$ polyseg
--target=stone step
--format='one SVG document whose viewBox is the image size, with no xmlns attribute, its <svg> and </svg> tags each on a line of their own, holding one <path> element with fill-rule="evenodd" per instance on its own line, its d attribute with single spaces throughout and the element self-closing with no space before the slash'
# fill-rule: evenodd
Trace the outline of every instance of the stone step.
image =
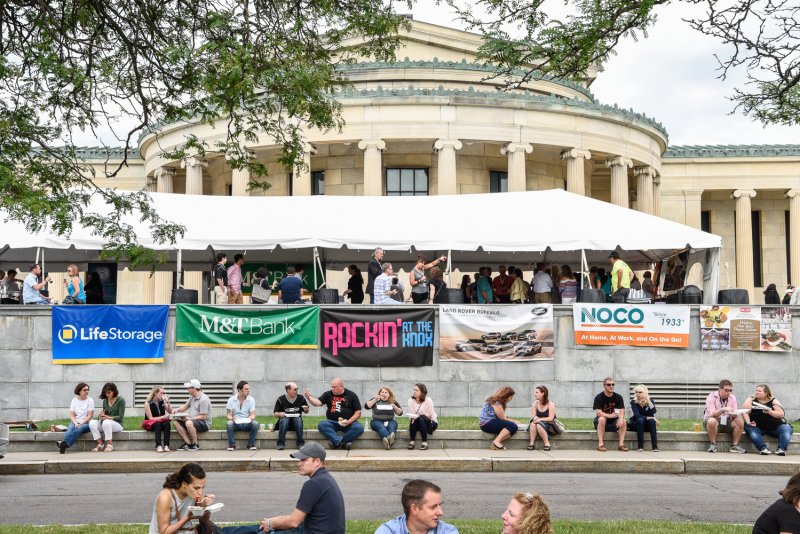
<svg viewBox="0 0 800 534">
<path fill-rule="evenodd" d="M 428 444 L 431 449 L 487 449 L 494 436 L 477 430 L 439 430 L 429 436 Z M 56 451 L 56 442 L 64 437 L 64 432 L 23 432 L 11 432 L 9 452 L 43 452 Z M 658 433 L 659 448 L 663 451 L 705 451 L 709 445 L 706 432 L 684 432 L 666 431 Z M 552 449 L 569 450 L 594 450 L 597 445 L 597 437 L 594 431 L 568 430 L 565 434 L 551 438 Z M 115 433 L 113 441 L 115 450 L 129 451 L 154 449 L 154 433 L 140 430 Z M 227 448 L 226 431 L 212 430 L 200 435 L 199 444 L 203 450 L 223 450 Z M 368 429 L 353 445 L 353 449 L 383 449 L 383 443 L 375 432 Z M 277 432 L 265 430 L 258 433 L 257 444 L 258 449 L 276 449 Z M 79 438 L 69 451 L 90 451 L 96 444 L 87 432 Z M 524 449 L 528 442 L 528 433 L 520 431 L 506 444 L 509 449 Z M 398 434 L 394 449 L 403 449 L 408 445 L 409 437 L 407 430 L 401 430 Z M 316 429 L 305 430 L 305 439 L 323 443 L 327 448 L 328 444 Z M 729 435 L 720 434 L 717 441 L 719 452 L 726 452 L 731 444 Z M 627 432 L 625 443 L 631 450 L 636 448 L 636 432 Z M 286 450 L 295 449 L 295 433 L 291 430 L 287 435 Z M 609 449 L 616 449 L 617 434 L 607 434 L 606 443 Z M 246 447 L 247 433 L 237 433 L 237 448 Z M 171 444 L 174 449 L 182 444 L 181 439 L 174 430 L 171 434 Z M 777 446 L 777 440 L 766 435 L 765 442 L 773 451 Z M 749 439 L 744 435 L 741 443 L 748 451 L 755 452 Z M 792 438 L 792 444 L 800 443 L 800 434 L 795 433 Z M 650 450 L 649 435 L 645 433 L 645 449 Z M 543 445 L 537 438 L 537 449 L 541 450 Z"/>
</svg>

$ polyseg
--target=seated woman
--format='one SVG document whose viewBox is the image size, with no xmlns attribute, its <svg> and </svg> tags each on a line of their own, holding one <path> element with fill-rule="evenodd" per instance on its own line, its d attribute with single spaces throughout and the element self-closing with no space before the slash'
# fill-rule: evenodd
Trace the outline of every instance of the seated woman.
<svg viewBox="0 0 800 534">
<path fill-rule="evenodd" d="M 549 508 L 538 493 L 516 493 L 509 504 L 506 511 L 501 516 L 503 523 L 503 534 L 553 534 L 553 530 L 551 525 Z"/>
<path fill-rule="evenodd" d="M 402 415 L 402 409 L 396 400 L 393 390 L 387 386 L 382 386 L 376 395 L 365 403 L 364 407 L 373 412 L 373 417 L 370 423 L 371 428 L 380 435 L 384 444 L 386 450 L 389 450 L 395 441 L 396 433 L 398 425 L 395 419 L 395 415 Z"/>
<path fill-rule="evenodd" d="M 79 270 L 76 264 L 72 264 L 68 266 L 64 282 L 67 294 L 62 304 L 86 304 L 86 296 L 83 283 L 79 276 Z"/>
<path fill-rule="evenodd" d="M 69 412 L 70 421 L 63 440 L 57 441 L 57 445 L 61 454 L 64 454 L 67 448 L 71 447 L 80 435 L 90 431 L 89 424 L 93 417 L 95 408 L 93 399 L 89 395 L 90 388 L 87 383 L 81 382 L 75 387 L 74 392 L 76 396 L 71 402 Z"/>
<path fill-rule="evenodd" d="M 769 387 L 765 384 L 758 384 L 753 395 L 744 402 L 743 407 L 751 412 L 743 414 L 744 422 L 744 429 L 750 438 L 754 446 L 759 450 L 762 455 L 768 455 L 772 453 L 765 444 L 762 435 L 766 434 L 778 438 L 778 447 L 775 453 L 780 456 L 785 456 L 793 433 L 793 427 L 785 420 L 785 413 L 780 401 L 774 398 Z"/>
<path fill-rule="evenodd" d="M 498 389 L 494 394 L 487 398 L 480 413 L 479 420 L 480 429 L 484 432 L 497 435 L 490 445 L 490 448 L 494 450 L 507 450 L 501 443 L 513 436 L 518 430 L 518 424 L 506 416 L 505 411 L 507 405 L 512 399 L 516 392 L 510 387 L 506 386 Z"/>
<path fill-rule="evenodd" d="M 417 431 L 421 436 L 421 443 L 420 450 L 428 450 L 427 436 L 438 428 L 438 419 L 434 407 L 432 399 L 427 396 L 428 392 L 427 387 L 421 383 L 416 383 L 413 388 L 411 397 L 408 402 L 408 415 L 410 419 L 409 429 L 410 435 L 410 441 L 407 447 L 409 450 L 413 450 L 415 446 L 415 442 Z"/>
<path fill-rule="evenodd" d="M 145 421 L 153 421 L 149 429 L 155 432 L 155 436 L 156 452 L 170 452 L 169 444 L 171 427 L 170 423 L 169 414 L 174 412 L 170 404 L 170 400 L 163 387 L 158 385 L 153 387 L 148 395 L 144 406 L 145 412 Z"/>
<path fill-rule="evenodd" d="M 796 533 L 800 531 L 800 473 L 795 473 L 788 481 L 784 489 L 778 492 L 781 497 L 766 509 L 758 518 L 753 527 L 752 534 Z"/>
<path fill-rule="evenodd" d="M 95 440 L 97 441 L 97 446 L 91 451 L 98 452 L 105 450 L 105 452 L 113 452 L 112 432 L 121 432 L 123 429 L 122 423 L 124 418 L 126 404 L 124 398 L 120 397 L 117 387 L 113 382 L 107 382 L 103 387 L 100 397 L 103 401 L 103 406 L 99 413 L 99 418 L 90 422 L 89 427 Z M 101 438 L 101 428 L 103 432 L 103 436 Z"/>
<path fill-rule="evenodd" d="M 551 449 L 549 438 L 554 434 L 553 425 L 553 421 L 556 417 L 556 411 L 554 403 L 549 400 L 549 391 L 547 387 L 543 385 L 537 385 L 535 389 L 535 398 L 532 407 L 532 416 L 529 427 L 530 441 L 527 450 L 534 450 L 536 437 L 539 436 L 543 442 L 545 452 Z"/>
<path fill-rule="evenodd" d="M 653 452 L 659 452 L 657 440 L 657 432 L 656 428 L 660 424 L 655 415 L 657 411 L 654 401 L 650 398 L 648 389 L 644 384 L 638 384 L 634 390 L 634 399 L 630 402 L 633 414 L 631 418 L 637 433 L 637 451 L 644 451 L 644 432 L 646 428 L 650 432 L 651 442 Z"/>
</svg>

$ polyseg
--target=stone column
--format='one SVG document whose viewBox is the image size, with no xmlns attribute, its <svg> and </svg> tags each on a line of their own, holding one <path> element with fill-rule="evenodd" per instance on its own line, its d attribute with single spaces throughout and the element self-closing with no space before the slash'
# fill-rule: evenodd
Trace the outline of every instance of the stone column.
<svg viewBox="0 0 800 534">
<path fill-rule="evenodd" d="M 786 197 L 790 198 L 790 218 L 789 231 L 791 239 L 790 246 L 790 282 L 796 286 L 800 283 L 800 189 L 793 189 L 786 192 Z"/>
<path fill-rule="evenodd" d="M 460 150 L 463 146 L 460 140 L 439 139 L 434 144 L 434 150 L 438 152 L 438 182 L 437 195 L 453 195 L 457 194 L 457 179 L 456 156 L 456 150 Z"/>
<path fill-rule="evenodd" d="M 628 176 L 628 168 L 632 166 L 632 162 L 629 158 L 621 157 L 617 157 L 606 161 L 606 166 L 611 168 L 611 203 L 617 205 L 627 208 L 629 207 Z"/>
<path fill-rule="evenodd" d="M 383 196 L 382 162 L 381 151 L 385 149 L 385 141 L 379 140 L 363 140 L 359 142 L 358 147 L 364 151 L 364 196 Z"/>
<path fill-rule="evenodd" d="M 174 178 L 176 173 L 175 169 L 164 167 L 159 167 L 154 173 L 157 183 L 157 192 L 162 193 L 173 193 L 173 186 Z"/>
<path fill-rule="evenodd" d="M 684 196 L 685 216 L 684 224 L 698 229 L 702 229 L 702 199 L 703 189 L 688 189 L 683 191 Z"/>
<path fill-rule="evenodd" d="M 316 147 L 305 142 L 303 154 L 303 166 L 295 166 L 293 173 L 293 187 L 292 191 L 294 196 L 309 196 L 312 194 L 311 173 L 311 156 L 317 152 Z M 366 168 L 366 160 L 365 165 Z"/>
<path fill-rule="evenodd" d="M 151 176 L 146 177 L 146 184 L 145 191 L 149 193 L 156 192 L 157 192 L 157 179 L 155 175 Z"/>
<path fill-rule="evenodd" d="M 508 192 L 523 192 L 527 190 L 526 170 L 525 155 L 532 153 L 533 148 L 531 144 L 525 143 L 508 143 L 501 148 L 501 153 L 508 156 Z"/>
<path fill-rule="evenodd" d="M 756 196 L 755 190 L 735 190 L 730 198 L 736 198 L 736 218 L 735 222 L 736 230 L 736 280 L 738 288 L 747 290 L 751 301 L 755 301 L 754 288 L 753 263 L 752 225 L 751 204 L 751 198 Z"/>
<path fill-rule="evenodd" d="M 658 173 L 652 166 L 641 166 L 634 168 L 634 174 L 637 178 L 637 209 L 641 212 L 654 215 L 654 195 L 653 180 Z"/>
<path fill-rule="evenodd" d="M 182 167 L 186 169 L 186 195 L 203 195 L 203 168 L 207 167 L 208 162 L 195 156 L 183 159 L 181 163 Z"/>
<path fill-rule="evenodd" d="M 250 181 L 250 173 L 248 168 L 244 168 L 242 169 L 232 169 L 232 176 L 231 187 L 232 196 L 248 196 L 249 194 L 247 188 Z"/>
<path fill-rule="evenodd" d="M 561 152 L 561 158 L 566 161 L 567 167 L 567 191 L 575 194 L 586 195 L 585 184 L 585 178 L 584 165 L 585 161 L 591 159 L 591 153 L 587 150 L 581 150 L 573 148 Z"/>
<path fill-rule="evenodd" d="M 661 181 L 659 176 L 655 176 L 653 180 L 653 214 L 660 217 L 661 215 L 661 198 L 660 189 Z"/>
</svg>

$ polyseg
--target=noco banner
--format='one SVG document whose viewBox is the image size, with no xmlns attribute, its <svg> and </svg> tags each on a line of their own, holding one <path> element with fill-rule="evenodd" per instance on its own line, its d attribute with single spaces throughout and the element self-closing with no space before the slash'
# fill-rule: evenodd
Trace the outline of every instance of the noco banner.
<svg viewBox="0 0 800 534">
<path fill-rule="evenodd" d="M 354 366 L 367 367 L 400 366 L 431 366 L 433 362 L 434 326 L 435 313 L 433 309 L 400 309 L 396 307 L 389 310 L 353 310 L 341 311 L 327 308 L 320 311 L 320 348 L 323 366 Z"/>
<path fill-rule="evenodd" d="M 573 308 L 573 318 L 576 344 L 585 345 L 620 345 L 687 348 L 689 343 L 690 318 L 690 310 L 689 306 L 648 304 L 643 305 L 574 303 Z"/>
<path fill-rule="evenodd" d="M 126 363 L 162 363 L 163 358 L 169 307 L 153 305 L 130 306 L 108 305 L 106 306 L 55 306 L 52 311 L 52 354 L 53 364 Z"/>
<path fill-rule="evenodd" d="M 268 310 L 261 309 L 253 310 L 197 305 L 188 305 L 178 304 L 176 308 L 176 319 L 177 325 L 176 346 L 243 348 L 266 348 L 281 349 L 318 348 L 317 339 L 319 308 L 315 306 L 306 306 Z"/>
</svg>

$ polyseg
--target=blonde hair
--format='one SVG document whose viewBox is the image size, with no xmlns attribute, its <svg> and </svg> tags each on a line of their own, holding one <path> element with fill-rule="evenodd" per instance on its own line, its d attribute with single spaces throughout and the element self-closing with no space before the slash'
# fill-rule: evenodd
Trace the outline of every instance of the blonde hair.
<svg viewBox="0 0 800 534">
<path fill-rule="evenodd" d="M 513 498 L 522 505 L 522 515 L 516 527 L 516 534 L 553 534 L 553 530 L 550 522 L 550 515 L 549 508 L 539 493 L 524 493 L 520 492 L 515 494 Z"/>
<path fill-rule="evenodd" d="M 385 386 L 385 385 L 380 387 L 376 395 L 376 397 L 380 397 L 380 391 L 385 389 L 389 394 L 388 402 L 395 403 L 396 401 L 396 397 L 394 392 L 389 386 Z"/>
<path fill-rule="evenodd" d="M 68 264 L 67 270 L 68 272 L 74 270 L 73 275 L 74 276 L 78 276 L 79 274 L 79 270 L 78 266 L 74 264 L 70 264 L 69 266 Z"/>
<path fill-rule="evenodd" d="M 153 386 L 153 387 L 146 398 L 146 401 L 149 402 L 153 399 L 155 395 L 159 390 L 163 389 L 163 386 L 157 385 L 155 386 Z"/>
<path fill-rule="evenodd" d="M 638 384 L 634 389 L 634 400 L 639 406 L 643 407 L 647 406 L 650 402 L 650 398 L 648 388 L 643 384 Z M 640 400 L 635 394 L 637 390 L 641 390 L 643 396 Z"/>
</svg>

